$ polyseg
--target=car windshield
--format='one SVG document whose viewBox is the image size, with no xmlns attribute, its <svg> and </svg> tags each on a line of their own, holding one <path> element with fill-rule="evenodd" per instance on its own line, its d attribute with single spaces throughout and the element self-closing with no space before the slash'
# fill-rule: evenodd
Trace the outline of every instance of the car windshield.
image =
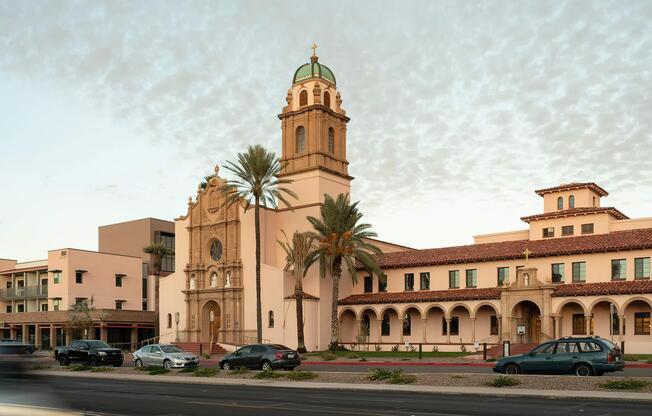
<svg viewBox="0 0 652 416">
<path fill-rule="evenodd" d="M 601 339 L 600 341 L 607 345 L 610 349 L 618 349 L 619 347 L 610 341 L 605 339 Z"/>
<path fill-rule="evenodd" d="M 159 347 L 166 353 L 178 353 L 185 352 L 179 348 L 175 346 L 169 345 L 163 345 Z"/>
<path fill-rule="evenodd" d="M 97 349 L 98 348 L 110 348 L 110 346 L 106 343 L 102 341 L 86 341 L 89 347 Z"/>
<path fill-rule="evenodd" d="M 291 349 L 283 345 L 277 344 L 270 344 L 270 347 L 277 350 L 289 350 Z"/>
</svg>

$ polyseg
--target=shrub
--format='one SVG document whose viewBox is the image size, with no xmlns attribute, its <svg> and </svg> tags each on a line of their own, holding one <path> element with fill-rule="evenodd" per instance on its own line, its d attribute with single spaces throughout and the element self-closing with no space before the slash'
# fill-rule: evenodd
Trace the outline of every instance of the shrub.
<svg viewBox="0 0 652 416">
<path fill-rule="evenodd" d="M 162 367 L 150 367 L 148 374 L 151 375 L 158 375 L 165 374 L 170 372 L 171 371 Z"/>
<path fill-rule="evenodd" d="M 160 368 L 156 366 L 143 366 L 141 367 L 134 367 L 134 370 L 139 371 L 150 371 L 156 368 Z"/>
<path fill-rule="evenodd" d="M 347 358 L 352 359 L 356 359 L 360 358 L 360 355 L 354 352 L 351 352 L 347 354 Z"/>
<path fill-rule="evenodd" d="M 94 367 L 92 367 L 88 365 L 74 364 L 69 366 L 68 365 L 69 370 L 74 371 L 87 371 L 92 369 Z"/>
<path fill-rule="evenodd" d="M 241 366 L 240 367 L 230 370 L 229 373 L 231 375 L 239 375 L 246 374 L 250 371 L 249 370 L 247 367 Z"/>
<path fill-rule="evenodd" d="M 369 370 L 370 374 L 369 373 L 368 379 L 374 381 L 380 381 L 385 380 L 391 377 L 392 373 L 389 369 L 379 368 L 373 368 Z"/>
<path fill-rule="evenodd" d="M 254 376 L 254 378 L 259 379 L 277 379 L 282 377 L 282 374 L 270 370 L 266 370 L 258 373 Z"/>
<path fill-rule="evenodd" d="M 396 345 L 391 347 L 391 352 L 398 352 L 399 350 L 399 345 Z"/>
<path fill-rule="evenodd" d="M 394 371 L 392 375 L 387 381 L 390 384 L 412 384 L 416 382 L 416 376 L 409 374 L 404 374 L 402 370 L 400 369 Z"/>
<path fill-rule="evenodd" d="M 90 371 L 96 373 L 107 372 L 111 372 L 115 370 L 113 368 L 103 367 L 95 367 L 90 370 Z"/>
<path fill-rule="evenodd" d="M 199 368 L 193 367 L 186 367 L 179 371 L 179 373 L 193 373 Z"/>
<path fill-rule="evenodd" d="M 334 354 L 330 352 L 326 351 L 321 354 L 321 356 L 322 360 L 327 361 L 331 361 L 336 359 L 337 358 L 335 354 Z"/>
<path fill-rule="evenodd" d="M 300 380 L 309 380 L 317 378 L 318 376 L 317 374 L 309 371 L 293 371 L 285 374 L 285 377 L 291 380 L 299 381 Z"/>
<path fill-rule="evenodd" d="M 376 352 L 378 352 L 382 351 L 382 346 L 378 344 L 374 346 L 374 348 Z"/>
<path fill-rule="evenodd" d="M 499 387 L 506 387 L 518 385 L 522 382 L 514 378 L 505 376 L 498 376 L 492 381 L 487 383 L 488 386 L 501 388 Z"/>
<path fill-rule="evenodd" d="M 212 356 L 208 353 L 203 353 L 203 358 L 206 359 L 210 359 L 211 357 Z"/>
<path fill-rule="evenodd" d="M 194 370 L 193 375 L 197 377 L 212 377 L 216 375 L 219 371 L 217 368 L 210 368 L 206 367 L 208 368 L 198 368 Z"/>
<path fill-rule="evenodd" d="M 30 369 L 33 370 L 44 370 L 49 369 L 52 367 L 48 365 L 35 365 Z"/>
<path fill-rule="evenodd" d="M 407 346 L 406 347 L 406 351 L 409 352 L 414 352 L 416 351 L 416 347 L 415 349 L 414 345 L 409 345 Z"/>
<path fill-rule="evenodd" d="M 359 361 L 361 362 L 365 362 L 368 360 L 364 357 L 360 357 Z"/>
<path fill-rule="evenodd" d="M 651 385 L 652 383 L 643 380 L 631 379 L 627 378 L 622 380 L 611 380 L 607 382 L 600 384 L 600 388 L 615 390 L 641 390 Z"/>
<path fill-rule="evenodd" d="M 439 352 L 438 346 L 436 345 L 434 345 L 432 349 L 432 352 Z"/>
</svg>

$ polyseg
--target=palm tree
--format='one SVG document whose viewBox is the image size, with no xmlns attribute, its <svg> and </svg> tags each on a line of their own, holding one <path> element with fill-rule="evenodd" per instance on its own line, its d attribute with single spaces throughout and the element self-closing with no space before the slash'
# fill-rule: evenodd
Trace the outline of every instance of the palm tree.
<svg viewBox="0 0 652 416">
<path fill-rule="evenodd" d="M 296 305 L 297 333 L 298 341 L 297 351 L 301 353 L 306 353 L 304 337 L 304 330 L 303 307 L 302 301 L 304 296 L 302 281 L 311 266 L 317 258 L 315 248 L 315 236 L 309 232 L 302 232 L 294 231 L 291 243 L 283 230 L 285 241 L 278 240 L 278 242 L 286 253 L 286 263 L 284 271 L 291 271 L 294 279 L 295 287 L 294 293 Z"/>
<path fill-rule="evenodd" d="M 159 243 L 153 243 L 143 248 L 144 252 L 151 255 L 153 259 L 152 267 L 155 278 L 155 309 L 156 313 L 155 322 L 155 335 L 159 335 L 159 305 L 160 301 L 159 290 L 159 283 L 161 271 L 162 259 L 165 255 L 169 255 L 173 254 L 173 251 L 164 245 Z"/>
<path fill-rule="evenodd" d="M 331 349 L 335 350 L 338 345 L 338 322 L 337 309 L 339 293 L 339 284 L 342 272 L 342 263 L 344 263 L 350 274 L 355 285 L 357 281 L 357 263 L 366 269 L 369 273 L 381 276 L 382 272 L 372 254 L 381 254 L 381 250 L 365 239 L 378 235 L 370 230 L 371 225 L 359 222 L 363 216 L 357 209 L 358 202 L 351 204 L 348 194 L 339 194 L 336 200 L 326 193 L 324 202 L 320 209 L 321 218 L 316 218 L 311 216 L 307 218 L 317 233 L 318 245 L 316 253 L 320 266 L 320 276 L 325 277 L 328 273 L 332 278 L 331 333 Z"/>
<path fill-rule="evenodd" d="M 276 176 L 281 172 L 283 167 L 275 153 L 269 152 L 260 145 L 249 146 L 245 153 L 237 153 L 237 163 L 227 162 L 224 167 L 234 174 L 236 179 L 227 181 L 221 189 L 227 194 L 226 203 L 228 207 L 235 203 L 243 202 L 245 212 L 253 206 L 255 214 L 255 245 L 257 320 L 257 342 L 262 343 L 262 321 L 260 259 L 260 207 L 275 208 L 278 200 L 282 201 L 286 206 L 291 207 L 284 195 L 288 195 L 297 198 L 294 192 L 280 185 L 291 183 L 289 179 L 280 179 Z"/>
</svg>

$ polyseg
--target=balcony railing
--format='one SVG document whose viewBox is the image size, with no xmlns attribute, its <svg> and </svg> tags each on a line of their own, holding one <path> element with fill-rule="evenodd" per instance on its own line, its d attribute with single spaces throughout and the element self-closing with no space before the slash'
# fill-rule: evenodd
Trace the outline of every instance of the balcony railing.
<svg viewBox="0 0 652 416">
<path fill-rule="evenodd" d="M 30 285 L 32 286 L 15 287 L 4 289 L 0 289 L 0 300 L 6 301 L 7 300 L 12 300 L 34 298 L 46 298 L 48 295 L 48 285 Z"/>
</svg>

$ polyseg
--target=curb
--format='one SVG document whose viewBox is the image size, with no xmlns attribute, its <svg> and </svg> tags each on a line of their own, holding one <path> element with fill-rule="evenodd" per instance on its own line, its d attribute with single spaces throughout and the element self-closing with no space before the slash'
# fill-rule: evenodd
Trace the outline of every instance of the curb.
<svg viewBox="0 0 652 416">
<path fill-rule="evenodd" d="M 465 363 L 443 362 L 407 362 L 385 361 L 307 361 L 302 361 L 301 365 L 323 365 L 346 366 L 384 366 L 407 367 L 493 367 L 496 363 L 487 362 L 475 363 L 463 362 Z"/>
<path fill-rule="evenodd" d="M 593 391 L 543 390 L 521 389 L 510 389 L 486 387 L 464 387 L 409 385 L 363 384 L 328 383 L 320 382 L 280 381 L 241 379 L 231 379 L 201 378 L 184 376 L 164 377 L 122 374 L 118 378 L 111 374 L 91 373 L 70 373 L 39 370 L 36 374 L 74 378 L 84 378 L 166 383 L 181 383 L 185 384 L 247 386 L 282 388 L 315 389 L 320 390 L 371 391 L 403 392 L 454 395 L 505 397 L 529 397 L 625 401 L 652 402 L 652 393 Z"/>
</svg>

